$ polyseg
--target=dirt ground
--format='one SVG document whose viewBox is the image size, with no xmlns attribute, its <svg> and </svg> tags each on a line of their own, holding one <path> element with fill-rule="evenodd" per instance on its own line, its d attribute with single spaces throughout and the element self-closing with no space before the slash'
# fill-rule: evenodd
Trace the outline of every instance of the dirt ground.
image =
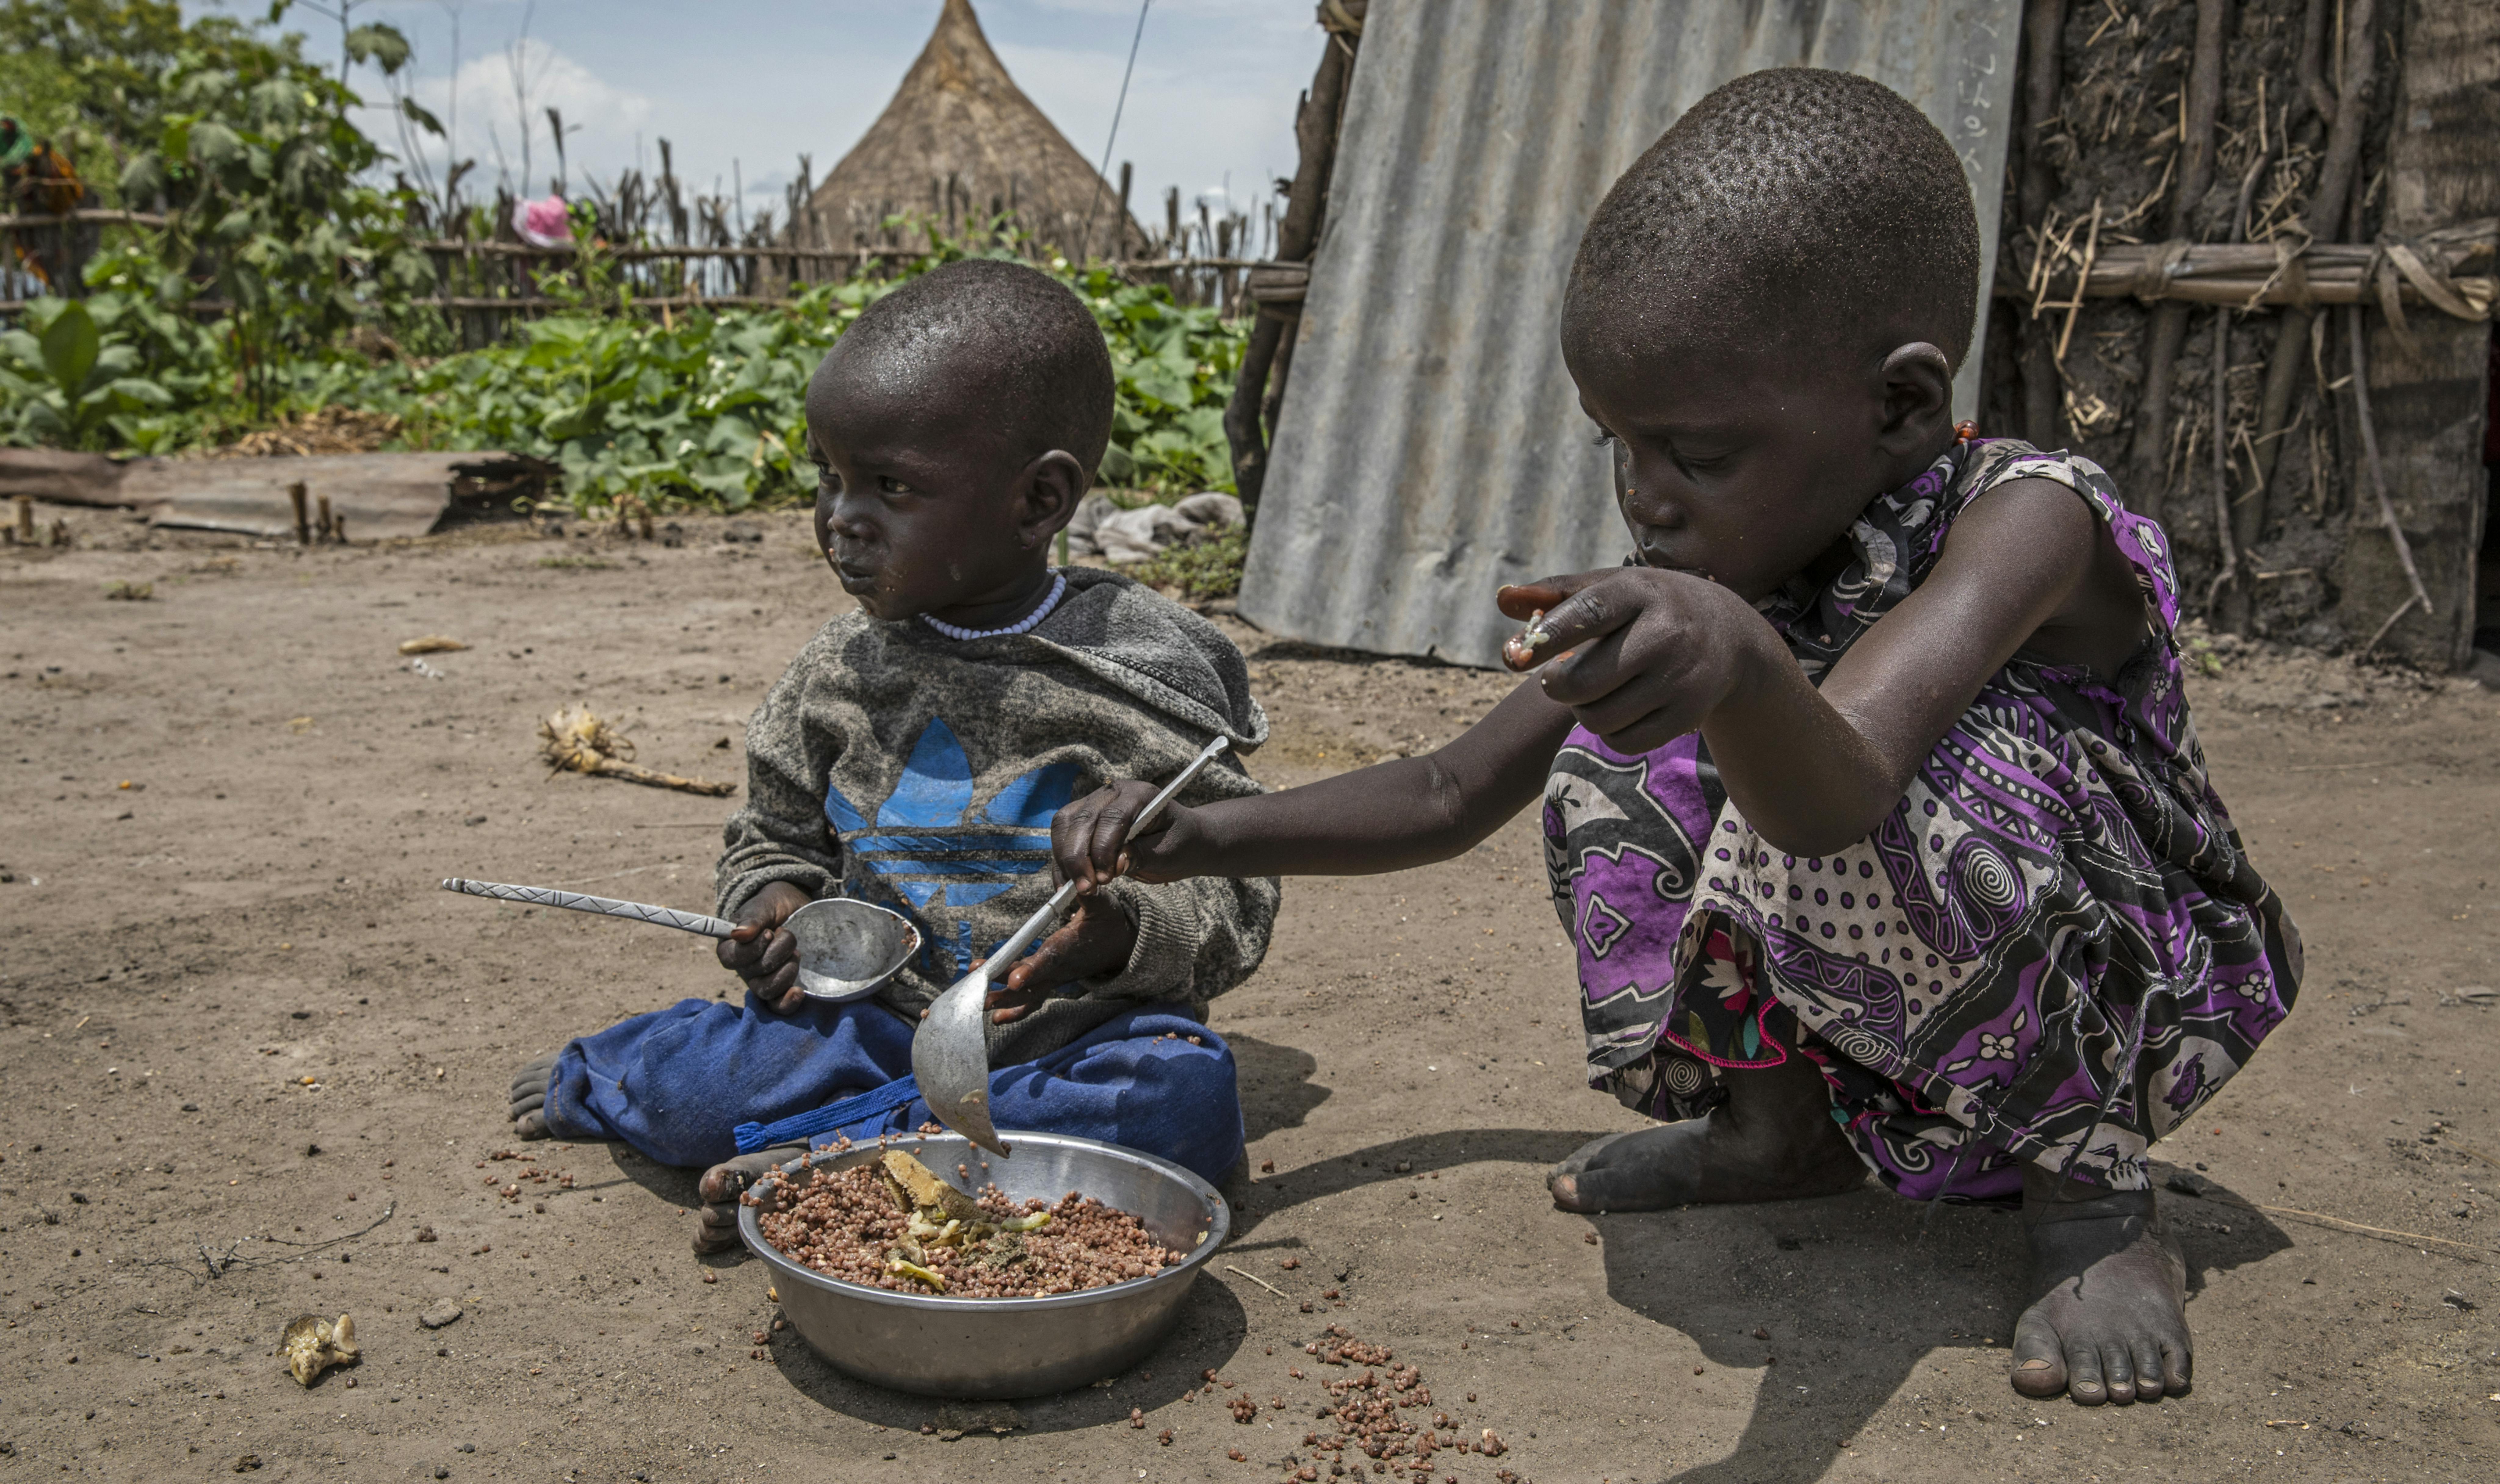
<svg viewBox="0 0 2500 1484">
<path fill-rule="evenodd" d="M 707 910 L 721 801 L 546 773 L 535 758 L 537 719 L 575 699 L 620 720 L 655 767 L 739 780 L 744 714 L 839 597 L 792 516 L 688 522 L 676 547 L 500 526 L 386 549 L 274 549 L 211 537 L 156 538 L 110 512 L 67 512 L 78 544 L 0 560 L 0 1481 L 56 1477 L 311 1479 L 1272 1479 L 1301 1459 L 1323 1373 L 1299 1349 L 1333 1323 L 1417 1366 L 1457 1431 L 1503 1437 L 1504 1457 L 1441 1454 L 1435 1478 L 1567 1481 L 2214 1477 L 2486 1479 L 2500 1434 L 2494 1009 L 2500 700 L 2472 686 L 2359 672 L 2342 661 L 2231 650 L 2196 690 L 2219 784 L 2307 934 L 2310 974 L 2298 1014 L 2164 1155 L 2193 1281 L 2198 1383 L 2188 1399 L 2099 1411 L 2015 1398 L 2002 1350 L 2023 1296 L 2015 1222 L 1984 1210 L 1918 1210 L 1884 1194 L 1592 1219 L 1550 1209 L 1542 1167 L 1629 1116 L 1582 1083 L 1570 971 L 1527 818 L 1462 861 L 1390 878 L 1292 882 L 1267 967 L 1214 1011 L 1242 1062 L 1252 1172 L 1234 1183 L 1238 1238 L 1208 1269 L 1166 1348 L 1106 1387 L 1019 1404 L 1013 1433 L 924 1434 L 938 1405 L 847 1381 L 778 1331 L 760 1264 L 690 1255 L 692 1177 L 602 1145 L 515 1145 L 502 1093 L 521 1058 L 624 1016 L 729 985 L 700 939 L 447 896 L 444 875 L 563 885 Z M 1236 627 L 1277 727 L 1255 770 L 1279 785 L 1448 737 L 1501 692 L 1497 676 L 1316 653 Z M 273 1356 L 289 1319 L 345 1311 L 356 1317 L 364 1359 L 303 1390 Z M 1192 1382 L 1206 1369 L 1276 1408 L 1246 1426 Z M 413 667 L 396 644 L 434 632 L 471 644 Z M 433 1331 L 417 1315 L 446 1298 L 464 1316 Z M 109 600 L 111 582 L 153 583 L 146 600 Z"/>
</svg>

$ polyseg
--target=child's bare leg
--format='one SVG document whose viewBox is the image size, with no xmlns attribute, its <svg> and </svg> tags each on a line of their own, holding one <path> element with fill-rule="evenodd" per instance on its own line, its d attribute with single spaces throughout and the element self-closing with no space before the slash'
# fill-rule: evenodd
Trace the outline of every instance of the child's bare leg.
<svg viewBox="0 0 2500 1484">
<path fill-rule="evenodd" d="M 734 1248 L 741 1244 L 738 1221 L 740 1196 L 771 1167 L 791 1161 L 806 1153 L 809 1145 L 802 1142 L 740 1155 L 707 1169 L 698 1186 L 704 1204 L 693 1244 L 697 1253 L 710 1253 Z"/>
<path fill-rule="evenodd" d="M 1660 1210 L 1687 1204 L 1751 1202 L 1833 1194 L 1860 1184 L 1866 1169 L 1831 1116 L 1829 1095 L 1820 1071 L 1807 1057 L 1793 1053 L 1779 1067 L 1726 1072 L 1728 1101 L 1703 1117 L 1595 1140 L 1550 1172 L 1548 1186 L 1558 1209 L 1581 1211 Z"/>
<path fill-rule="evenodd" d="M 514 1075 L 510 1085 L 509 1117 L 516 1123 L 518 1136 L 526 1141 L 549 1138 L 543 1111 L 548 1082 L 560 1052 L 547 1052 L 528 1062 Z"/>
<path fill-rule="evenodd" d="M 2055 1173 L 2029 1163 L 2023 1170 L 2023 1218 L 2032 1251 L 2034 1290 L 2042 1295 L 2019 1319 L 2014 1337 L 2012 1385 L 2026 1396 L 2049 1397 L 2065 1390 L 2078 1403 L 2126 1403 L 2187 1393 L 2192 1373 L 2191 1341 L 2184 1311 L 2184 1261 L 2161 1221 L 2153 1191 L 2107 1193 L 2077 1182 L 2060 1182 Z"/>
</svg>

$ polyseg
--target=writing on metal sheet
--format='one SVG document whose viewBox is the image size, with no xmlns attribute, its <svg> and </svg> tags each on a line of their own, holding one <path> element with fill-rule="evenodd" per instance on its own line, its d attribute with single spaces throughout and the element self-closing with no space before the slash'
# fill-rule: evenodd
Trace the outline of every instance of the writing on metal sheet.
<svg viewBox="0 0 2500 1484">
<path fill-rule="evenodd" d="M 1957 152 L 1967 174 L 1975 183 L 1987 183 L 1987 173 L 1981 151 L 1990 132 L 1987 115 L 1995 106 L 1991 81 L 1999 70 L 1999 27 L 1985 18 L 1973 17 L 1963 30 L 1972 41 L 1954 89 L 1955 100 L 1964 111 L 1957 121 Z"/>
</svg>

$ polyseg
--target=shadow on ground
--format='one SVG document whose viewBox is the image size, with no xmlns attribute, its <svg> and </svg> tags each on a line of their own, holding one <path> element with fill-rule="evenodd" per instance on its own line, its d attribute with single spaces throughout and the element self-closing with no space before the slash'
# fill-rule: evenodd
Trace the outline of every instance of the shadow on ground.
<svg viewBox="0 0 2500 1484">
<path fill-rule="evenodd" d="M 641 1187 L 663 1202 L 692 1212 L 701 1203 L 698 1187 L 704 1170 L 694 1167 L 677 1167 L 661 1164 L 648 1158 L 622 1142 L 612 1142 L 607 1145 L 621 1176 L 627 1180 Z"/>
<path fill-rule="evenodd" d="M 1974 1206 L 1922 1207 L 1869 1185 L 1846 1195 L 1798 1201 L 1589 1217 L 1603 1246 L 1608 1297 L 1635 1313 L 1691 1338 L 1715 1367 L 1762 1371 L 1747 1429 L 1728 1457 L 1673 1474 L 1674 1484 L 1727 1484 L 1818 1479 L 1930 1354 L 2009 1345 L 2016 1317 L 2029 1302 L 2026 1250 L 2015 1212 Z M 1477 1127 L 1371 1145 L 1252 1185 L 1241 1204 L 1235 1227 L 1247 1239 L 1267 1214 L 1361 1186 L 1487 1160 L 1518 1163 L 1536 1176 L 1592 1138 L 1593 1133 Z M 2291 1245 L 2278 1226 L 2218 1184 L 2200 1200 L 2164 1190 L 2164 1209 L 2185 1253 L 2191 1299 L 2213 1274 L 2259 1261 Z M 1951 1387 L 1974 1398 L 1979 1421 L 2048 1414 L 2072 1403 L 2029 1401 L 2015 1394 L 2000 1371 L 1957 1365 Z"/>
<path fill-rule="evenodd" d="M 1934 1351 L 2008 1346 L 2016 1318 L 2028 1304 L 2026 1251 L 2017 1214 L 1984 1207 L 1913 1205 L 1871 1185 L 1847 1195 L 1747 1207 L 1712 1207 L 1591 1218 L 1603 1243 L 1609 1296 L 1644 1317 L 1687 1335 L 1715 1366 L 1762 1371 L 1747 1427 L 1729 1456 L 1672 1475 L 1675 1484 L 1819 1478 Z M 2165 1210 L 2187 1258 L 2190 1297 L 2202 1289 L 2207 1274 L 2259 1261 L 2291 1243 L 2262 1213 L 2165 1194 Z M 2074 1403 L 2021 1398 L 1999 1370 L 1957 1363 L 1936 1387 L 1970 1399 L 1975 1422 L 2059 1415 Z"/>
<path fill-rule="evenodd" d="M 1234 1056 L 1248 1142 L 1254 1144 L 1279 1130 L 1298 1127 L 1333 1094 L 1332 1087 L 1309 1081 L 1317 1068 L 1317 1058 L 1304 1050 L 1231 1031 L 1224 1036 Z"/>
<path fill-rule="evenodd" d="M 1675 1484 L 1818 1479 L 1933 1353 L 2007 1346 L 2027 1294 L 2025 1246 L 2014 1212 L 1977 1206 L 1913 1206 L 1870 1184 L 1845 1195 L 1789 1202 L 1588 1217 L 1602 1245 L 1608 1297 L 1643 1317 L 1691 1338 L 1711 1366 L 1761 1372 L 1745 1433 L 1730 1455 L 1672 1475 Z M 1365 1186 L 1489 1161 L 1518 1165 L 1531 1179 L 1597 1135 L 1593 1131 L 1473 1127 L 1384 1141 L 1263 1179 L 1239 1175 L 1226 1184 L 1235 1210 L 1236 1250 L 1258 1250 L 1261 1222 L 1284 1210 Z M 1224 1283 L 1197 1283 L 1175 1332 L 1146 1367 L 1103 1387 L 1014 1403 L 1028 1430 L 1049 1432 L 1102 1426 L 1181 1400 L 1202 1370 L 1223 1368 L 1245 1342 L 1247 1316 Z M 2259 1261 L 2291 1245 L 2279 1227 L 2224 1187 L 2196 1178 L 2202 1199 L 2165 1189 L 2164 1205 L 2187 1258 L 2191 1297 L 2210 1274 Z M 1314 1058 L 1291 1047 L 1233 1036 L 1250 1139 L 1299 1125 L 1332 1093 L 1310 1080 Z M 794 1387 L 832 1410 L 881 1426 L 916 1431 L 936 1415 L 938 1400 L 903 1395 L 844 1377 L 786 1331 L 775 1345 L 775 1362 Z M 2072 1405 L 2017 1396 L 1999 1371 L 1958 1363 L 1936 1385 L 1971 1399 L 1978 1423 L 2047 1414 Z M 619 1171 L 666 1202 L 691 1203 L 696 1173 L 658 1166 L 619 1147 Z M 1680 1377 L 1646 1377 L 1644 1390 L 1674 1386 Z"/>
<path fill-rule="evenodd" d="M 1510 1128 L 1477 1128 L 1420 1135 L 1361 1147 L 1329 1159 L 1299 1166 L 1287 1174 L 1251 1182 L 1235 1201 L 1235 1232 L 1246 1239 L 1265 1217 L 1304 1203 L 1381 1181 L 1407 1181 L 1418 1176 L 1487 1161 L 1528 1165 L 1541 1182 L 1543 1170 L 1595 1137 L 1597 1133 Z"/>
</svg>

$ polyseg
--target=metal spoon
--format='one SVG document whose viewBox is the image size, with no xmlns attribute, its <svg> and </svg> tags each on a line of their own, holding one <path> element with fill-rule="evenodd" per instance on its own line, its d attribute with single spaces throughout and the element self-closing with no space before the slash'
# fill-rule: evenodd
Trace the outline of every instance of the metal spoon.
<svg viewBox="0 0 2500 1484">
<path fill-rule="evenodd" d="M 1069 880 L 1007 939 L 991 951 L 981 964 L 950 985 L 928 1010 L 912 1042 L 913 1074 L 921 1094 L 940 1121 L 980 1146 L 1005 1158 L 1011 1151 L 998 1137 L 988 1112 L 989 1063 L 985 1025 L 992 968 L 1003 974 L 1076 897 L 1076 883 Z M 1229 748 L 1228 738 L 1218 735 L 1153 798 L 1129 828 L 1124 840 L 1134 840 L 1200 772 Z"/>
<path fill-rule="evenodd" d="M 799 987 L 809 998 L 839 1003 L 873 994 L 919 951 L 922 936 L 909 919 L 886 908 L 845 897 L 810 901 L 795 911 L 781 925 L 798 939 Z M 444 890 L 634 919 L 720 939 L 728 939 L 740 924 L 726 919 L 647 904 L 595 896 L 555 888 L 492 883 L 456 878 L 443 881 Z"/>
</svg>

